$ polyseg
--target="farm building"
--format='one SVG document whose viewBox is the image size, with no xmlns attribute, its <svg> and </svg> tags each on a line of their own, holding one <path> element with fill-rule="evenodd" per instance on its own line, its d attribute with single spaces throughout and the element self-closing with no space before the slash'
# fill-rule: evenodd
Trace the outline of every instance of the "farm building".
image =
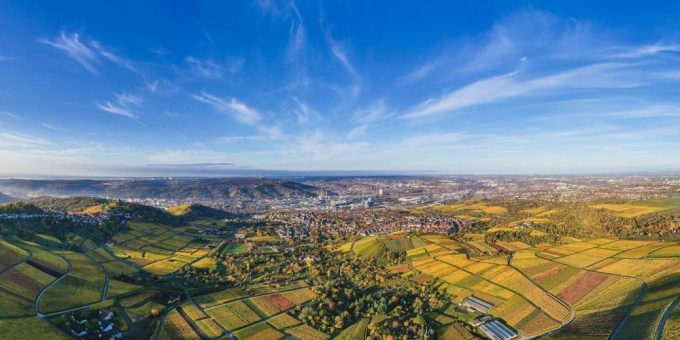
<svg viewBox="0 0 680 340">
<path fill-rule="evenodd" d="M 499 321 L 494 319 L 487 322 L 479 328 L 490 338 L 494 340 L 508 340 L 516 338 L 518 336 L 517 333 Z"/>
<path fill-rule="evenodd" d="M 477 298 L 473 296 L 470 296 L 465 299 L 462 303 L 462 305 L 466 307 L 477 311 L 485 314 L 489 312 L 493 307 L 493 305 L 489 303 Z"/>
</svg>

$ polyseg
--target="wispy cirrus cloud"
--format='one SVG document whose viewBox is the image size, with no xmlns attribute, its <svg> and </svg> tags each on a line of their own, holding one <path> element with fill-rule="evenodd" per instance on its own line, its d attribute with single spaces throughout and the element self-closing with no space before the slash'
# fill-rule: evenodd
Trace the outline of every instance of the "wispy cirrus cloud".
<svg viewBox="0 0 680 340">
<path fill-rule="evenodd" d="M 103 59 L 135 72 L 137 71 L 132 62 L 118 55 L 109 49 L 104 47 L 101 43 L 95 40 L 83 41 L 79 33 L 73 33 L 69 34 L 62 30 L 59 35 L 52 39 L 39 39 L 40 42 L 50 46 L 64 53 L 69 57 L 77 62 L 92 74 L 98 75 L 99 71 L 97 67 Z"/>
<path fill-rule="evenodd" d="M 347 43 L 343 41 L 339 41 L 335 40 L 329 32 L 327 32 L 327 40 L 332 53 L 334 56 L 341 64 L 352 76 L 357 77 L 358 74 L 354 66 L 349 59 L 349 49 Z"/>
<path fill-rule="evenodd" d="M 473 106 L 498 102 L 514 98 L 544 95 L 551 92 L 579 89 L 614 88 L 628 88 L 640 86 L 649 81 L 648 77 L 645 73 L 633 70 L 629 64 L 619 63 L 600 63 L 575 68 L 560 72 L 539 76 L 526 76 L 523 70 L 516 71 L 488 78 L 482 79 L 449 92 L 437 98 L 430 98 L 419 104 L 402 116 L 406 118 L 416 118 L 448 113 Z"/>
<path fill-rule="evenodd" d="M 52 144 L 44 139 L 40 137 L 33 136 L 15 132 L 5 131 L 7 132 L 0 132 L 0 148 L 7 148 L 11 149 L 16 148 L 28 148 L 41 147 L 46 146 Z"/>
<path fill-rule="evenodd" d="M 143 102 L 143 98 L 130 92 L 124 92 L 120 93 L 114 93 L 115 101 L 108 101 L 101 103 L 97 103 L 97 107 L 101 110 L 110 113 L 126 117 L 135 120 L 139 118 L 137 113 L 134 110 L 138 109 Z"/>
<path fill-rule="evenodd" d="M 201 78 L 210 79 L 222 79 L 226 77 L 231 77 L 237 74 L 243 66 L 245 61 L 243 58 L 234 58 L 223 63 L 219 63 L 210 59 L 201 59 L 190 56 L 185 58 L 185 61 L 193 73 Z"/>
<path fill-rule="evenodd" d="M 235 119 L 244 124 L 253 125 L 261 120 L 262 116 L 255 108 L 250 107 L 236 98 L 226 99 L 221 98 L 203 91 L 199 94 L 193 94 L 192 97 L 198 101 L 209 105 L 218 111 L 229 114 Z"/>
<path fill-rule="evenodd" d="M 126 108 L 115 104 L 108 101 L 103 103 L 98 103 L 97 106 L 100 110 L 110 113 L 122 116 L 133 119 L 138 119 L 137 114 Z"/>
<path fill-rule="evenodd" d="M 268 136 L 262 135 L 247 135 L 243 136 L 224 136 L 216 138 L 215 142 L 219 144 L 228 144 L 242 142 L 249 142 L 260 141 L 269 140 Z"/>
</svg>

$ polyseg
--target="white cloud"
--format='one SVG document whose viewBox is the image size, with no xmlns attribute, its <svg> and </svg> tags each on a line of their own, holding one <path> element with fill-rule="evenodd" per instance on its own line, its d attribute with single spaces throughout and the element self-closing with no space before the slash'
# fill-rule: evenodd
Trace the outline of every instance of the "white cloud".
<svg viewBox="0 0 680 340">
<path fill-rule="evenodd" d="M 153 154 L 148 157 L 148 160 L 155 163 L 169 164 L 206 163 L 224 163 L 229 162 L 225 154 L 209 149 L 168 149 L 163 151 Z"/>
<path fill-rule="evenodd" d="M 226 76 L 233 76 L 240 71 L 244 63 L 244 58 L 237 58 L 230 60 L 225 64 L 221 64 L 209 59 L 200 59 L 190 56 L 185 58 L 185 60 L 194 74 L 207 79 L 222 79 Z"/>
<path fill-rule="evenodd" d="M 348 53 L 348 48 L 346 42 L 337 41 L 331 36 L 330 32 L 327 32 L 326 37 L 332 53 L 335 57 L 344 67 L 352 76 L 356 77 L 358 74 L 356 70 L 352 64 L 349 60 Z"/>
<path fill-rule="evenodd" d="M 256 109 L 252 108 L 235 98 L 231 98 L 230 100 L 226 100 L 205 92 L 201 92 L 201 94 L 193 94 L 192 97 L 196 100 L 211 105 L 215 110 L 232 115 L 239 122 L 246 124 L 253 125 L 261 120 L 261 114 Z"/>
<path fill-rule="evenodd" d="M 228 136 L 218 137 L 215 141 L 216 143 L 221 144 L 228 144 L 247 141 L 247 142 L 268 140 L 268 137 L 264 135 L 249 135 L 247 136 Z"/>
<path fill-rule="evenodd" d="M 121 105 L 125 107 L 128 107 L 129 105 L 133 105 L 137 106 L 141 105 L 142 101 L 143 101 L 141 97 L 130 92 L 125 92 L 121 93 L 115 93 L 114 95 L 116 98 L 117 102 Z"/>
<path fill-rule="evenodd" d="M 626 70 L 627 64 L 613 63 L 601 63 L 581 67 L 553 74 L 524 79 L 522 70 L 480 80 L 447 93 L 438 98 L 431 98 L 418 105 L 405 114 L 404 118 L 416 118 L 446 113 L 477 105 L 493 103 L 512 98 L 541 95 L 551 91 L 575 89 L 600 88 L 627 88 L 639 86 L 647 80 L 644 74 L 638 72 Z"/>
<path fill-rule="evenodd" d="M 425 78 L 433 72 L 436 68 L 440 66 L 440 63 L 432 61 L 424 64 L 419 67 L 413 71 L 401 77 L 399 81 L 402 83 L 410 84 Z"/>
<path fill-rule="evenodd" d="M 375 103 L 367 107 L 361 108 L 356 111 L 354 115 L 354 120 L 358 122 L 367 123 L 371 123 L 380 121 L 388 119 L 394 115 L 392 113 L 388 112 L 388 108 L 386 104 L 383 100 L 380 100 Z"/>
<path fill-rule="evenodd" d="M 639 58 L 649 56 L 651 56 L 662 53 L 676 53 L 680 52 L 680 44 L 673 43 L 669 44 L 663 43 L 655 43 L 657 44 L 638 46 L 619 48 L 614 49 L 614 51 L 607 51 L 606 55 L 616 58 Z"/>
<path fill-rule="evenodd" d="M 108 101 L 103 103 L 98 103 L 97 106 L 100 110 L 114 114 L 137 120 L 138 114 L 134 111 L 143 103 L 143 98 L 137 95 L 130 92 L 123 92 L 119 93 L 114 93 L 114 97 L 116 98 L 114 102 Z"/>
<path fill-rule="evenodd" d="M 39 125 L 47 129 L 58 132 L 65 132 L 66 130 L 53 125 L 45 122 L 43 122 Z"/>
<path fill-rule="evenodd" d="M 0 132 L 0 148 L 14 149 L 15 148 L 28 148 L 44 146 L 51 144 L 44 139 L 37 137 L 19 133 L 13 132 Z"/>
<path fill-rule="evenodd" d="M 39 41 L 60 50 L 79 63 L 90 72 L 94 74 L 98 74 L 98 72 L 94 66 L 94 64 L 98 62 L 98 56 L 92 49 L 80 41 L 79 33 L 75 33 L 68 35 L 63 31 L 61 31 L 59 36 L 53 40 L 43 39 Z"/>
<path fill-rule="evenodd" d="M 9 112 L 4 111 L 0 111 L 0 116 L 3 116 L 8 117 L 14 119 L 20 119 L 20 116 L 16 114 Z"/>
<path fill-rule="evenodd" d="M 133 119 L 137 119 L 137 114 L 122 106 L 117 105 L 108 101 L 102 104 L 98 102 L 97 107 L 103 111 Z"/>
<path fill-rule="evenodd" d="M 102 58 L 132 71 L 138 72 L 131 61 L 121 57 L 104 47 L 98 42 L 94 40 L 87 42 L 82 42 L 78 33 L 67 34 L 62 30 L 59 36 L 53 39 L 40 39 L 39 41 L 57 49 L 64 53 L 71 58 L 79 63 L 88 71 L 94 74 L 100 74 L 94 65 L 99 64 Z"/>
<path fill-rule="evenodd" d="M 366 134 L 368 127 L 368 125 L 364 124 L 365 125 L 360 125 L 353 128 L 347 135 L 347 139 L 353 139 L 357 138 Z"/>
</svg>

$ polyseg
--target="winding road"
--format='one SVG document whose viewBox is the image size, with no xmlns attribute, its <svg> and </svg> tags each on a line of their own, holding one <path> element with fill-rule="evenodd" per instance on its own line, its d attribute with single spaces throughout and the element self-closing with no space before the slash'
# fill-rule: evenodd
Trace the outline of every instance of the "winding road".
<svg viewBox="0 0 680 340">
<path fill-rule="evenodd" d="M 56 314 L 59 314 L 63 312 L 43 314 L 39 310 L 40 300 L 41 300 L 45 292 L 52 286 L 59 282 L 72 272 L 72 264 L 69 260 L 64 257 L 60 255 L 54 254 L 59 256 L 67 262 L 68 266 L 66 273 L 61 276 L 46 286 L 41 290 L 36 298 L 34 308 L 37 316 L 42 318 Z"/>
<path fill-rule="evenodd" d="M 658 325 L 656 335 L 656 340 L 660 340 L 663 334 L 663 331 L 665 327 L 667 321 L 671 315 L 674 309 L 677 308 L 678 304 L 680 304 L 680 297 L 677 297 L 674 301 L 669 307 L 664 314 Z"/>
</svg>

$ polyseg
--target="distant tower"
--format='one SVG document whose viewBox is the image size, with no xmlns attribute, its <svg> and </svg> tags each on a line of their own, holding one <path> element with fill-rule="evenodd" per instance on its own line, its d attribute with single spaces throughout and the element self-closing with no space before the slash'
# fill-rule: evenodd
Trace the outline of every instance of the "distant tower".
<svg viewBox="0 0 680 340">
<path fill-rule="evenodd" d="M 380 188 L 378 191 L 378 197 L 382 197 L 384 195 L 384 191 L 383 188 Z"/>
</svg>

